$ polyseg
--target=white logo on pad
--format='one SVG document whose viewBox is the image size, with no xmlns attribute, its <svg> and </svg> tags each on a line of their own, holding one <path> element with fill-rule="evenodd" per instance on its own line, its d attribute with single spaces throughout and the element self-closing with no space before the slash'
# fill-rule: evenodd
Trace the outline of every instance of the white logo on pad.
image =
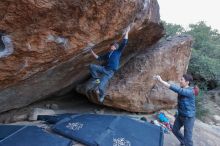
<svg viewBox="0 0 220 146">
<path fill-rule="evenodd" d="M 83 124 L 81 123 L 75 122 L 77 123 L 68 123 L 66 126 L 66 128 L 73 130 L 80 130 L 83 126 Z"/>
</svg>

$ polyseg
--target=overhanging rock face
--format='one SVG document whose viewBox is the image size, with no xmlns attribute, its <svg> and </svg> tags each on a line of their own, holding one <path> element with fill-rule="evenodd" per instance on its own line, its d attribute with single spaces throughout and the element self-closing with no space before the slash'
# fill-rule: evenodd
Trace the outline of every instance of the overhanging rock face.
<svg viewBox="0 0 220 146">
<path fill-rule="evenodd" d="M 191 54 L 191 48 L 192 40 L 191 36 L 178 36 L 171 38 L 167 39 L 163 39 L 158 42 L 151 47 L 140 51 L 136 56 L 131 59 L 118 71 L 110 82 L 110 84 L 107 90 L 107 94 L 106 98 L 104 102 L 105 105 L 130 111 L 135 112 L 146 112 L 150 113 L 161 109 L 172 108 L 176 106 L 177 100 L 177 95 L 165 87 L 156 82 L 153 78 L 154 75 L 157 74 L 161 75 L 163 79 L 171 82 L 177 82 L 187 70 L 188 65 Z M 89 90 L 91 86 L 90 82 L 86 82 L 85 84 L 80 85 L 78 91 L 85 94 L 92 102 L 97 102 L 97 94 L 90 94 Z"/>
<path fill-rule="evenodd" d="M 85 48 L 90 44 L 95 44 L 94 50 L 97 54 L 104 52 L 108 49 L 108 45 L 115 39 L 119 39 L 124 29 L 134 22 L 129 38 L 129 43 L 122 57 L 122 63 L 126 62 L 132 57 L 136 55 L 138 49 L 144 46 L 148 46 L 153 44 L 162 37 L 164 32 L 163 28 L 159 23 L 160 19 L 159 12 L 159 6 L 156 0 L 131 0 L 127 1 L 123 0 L 37 0 L 18 0 L 14 1 L 8 0 L 0 1 L 0 31 L 4 36 L 8 36 L 12 43 L 10 53 L 6 54 L 1 51 L 0 64 L 0 112 L 24 106 L 36 101 L 55 94 L 64 89 L 67 91 L 74 88 L 80 82 L 88 76 L 88 64 L 95 60 Z"/>
</svg>

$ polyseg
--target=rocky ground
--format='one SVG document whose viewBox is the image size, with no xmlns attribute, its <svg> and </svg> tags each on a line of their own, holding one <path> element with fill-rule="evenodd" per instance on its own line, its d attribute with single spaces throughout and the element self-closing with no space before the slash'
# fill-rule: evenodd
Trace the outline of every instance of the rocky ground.
<svg viewBox="0 0 220 146">
<path fill-rule="evenodd" d="M 220 126 L 220 87 L 219 89 L 215 89 L 207 92 L 201 97 L 203 97 L 200 102 L 201 104 L 201 106 L 204 110 L 205 108 L 205 113 L 206 113 L 205 115 L 201 117 L 201 120 L 206 123 L 213 125 L 213 124 L 216 125 Z"/>
<path fill-rule="evenodd" d="M 43 127 L 48 127 L 40 121 L 28 121 L 35 119 L 37 114 L 52 114 L 57 113 L 55 114 L 64 113 L 86 113 L 109 114 L 114 114 L 127 115 L 139 118 L 144 116 L 149 121 L 154 119 L 155 114 L 148 115 L 144 114 L 136 113 L 131 113 L 120 110 L 110 108 L 103 106 L 90 103 L 87 99 L 79 95 L 70 95 L 61 98 L 53 99 L 53 98 L 33 104 L 29 106 L 22 109 L 12 111 L 3 113 L 0 117 L 0 122 L 3 123 L 20 124 L 37 125 Z M 195 125 L 193 136 L 195 146 L 218 146 L 220 142 L 220 128 L 219 123 L 213 121 L 208 124 L 201 121 L 197 119 Z M 164 146 L 179 146 L 179 143 L 172 133 L 164 134 Z M 175 113 L 175 110 L 166 110 L 168 111 L 163 111 L 173 123 L 174 120 L 173 114 Z M 77 146 L 82 146 L 82 144 L 77 144 Z M 216 111 L 220 108 L 215 108 Z"/>
</svg>

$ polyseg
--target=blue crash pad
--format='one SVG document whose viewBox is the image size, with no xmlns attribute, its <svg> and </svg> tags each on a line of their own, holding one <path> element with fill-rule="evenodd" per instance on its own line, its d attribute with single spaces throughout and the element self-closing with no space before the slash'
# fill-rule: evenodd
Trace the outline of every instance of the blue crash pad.
<svg viewBox="0 0 220 146">
<path fill-rule="evenodd" d="M 0 140 L 1 140 L 7 137 L 13 133 L 14 133 L 20 129 L 24 127 L 25 126 L 17 125 L 0 125 Z"/>
<path fill-rule="evenodd" d="M 99 132 L 105 131 L 115 118 L 115 116 L 101 115 L 85 114 L 87 115 L 78 115 L 72 116 L 69 118 L 64 119 L 59 122 L 55 125 L 53 129 L 60 134 L 78 141 L 84 143 L 82 144 L 91 145 L 96 145 L 96 141 L 95 138 L 100 136 L 98 135 L 102 134 Z"/>
<path fill-rule="evenodd" d="M 71 140 L 55 135 L 48 133 L 43 130 L 42 129 L 35 126 L 19 126 L 5 125 L 1 125 L 0 128 L 0 135 L 4 138 L 0 140 L 0 146 L 71 146 L 72 142 Z M 7 130 L 8 128 L 8 132 Z"/>
<path fill-rule="evenodd" d="M 128 146 L 162 146 L 163 144 L 163 133 L 160 127 L 153 125 L 149 123 L 144 123 L 136 121 L 127 117 L 117 117 L 114 122 L 110 125 L 108 130 L 107 133 L 102 134 L 98 140 L 97 138 L 97 141 L 98 145 L 103 146 L 123 145 Z"/>
<path fill-rule="evenodd" d="M 76 115 L 62 120 L 55 125 L 53 129 L 60 134 L 78 141 L 86 145 L 93 146 L 115 146 L 113 145 L 120 146 L 163 146 L 163 133 L 161 128 L 157 126 L 153 125 L 149 123 L 137 121 L 126 116 L 101 115 L 91 114 L 86 114 L 82 115 Z"/>
</svg>

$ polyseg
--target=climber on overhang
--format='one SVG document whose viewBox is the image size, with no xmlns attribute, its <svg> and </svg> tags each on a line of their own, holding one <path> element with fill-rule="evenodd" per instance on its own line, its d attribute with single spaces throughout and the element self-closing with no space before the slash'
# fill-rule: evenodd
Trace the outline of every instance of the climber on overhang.
<svg viewBox="0 0 220 146">
<path fill-rule="evenodd" d="M 106 53 L 100 56 L 95 53 L 94 53 L 92 49 L 91 50 L 92 55 L 98 60 L 101 61 L 105 61 L 105 65 L 103 66 L 94 64 L 90 64 L 89 68 L 93 79 L 98 85 L 96 89 L 95 90 L 98 95 L 99 95 L 99 99 L 98 99 L 100 103 L 103 103 L 105 96 L 105 89 L 108 82 L 113 76 L 116 71 L 117 71 L 119 67 L 121 54 L 126 45 L 128 41 L 128 34 L 130 30 L 130 25 L 126 30 L 124 34 L 124 37 L 120 45 L 115 41 L 111 44 L 110 43 L 109 51 Z"/>
</svg>

